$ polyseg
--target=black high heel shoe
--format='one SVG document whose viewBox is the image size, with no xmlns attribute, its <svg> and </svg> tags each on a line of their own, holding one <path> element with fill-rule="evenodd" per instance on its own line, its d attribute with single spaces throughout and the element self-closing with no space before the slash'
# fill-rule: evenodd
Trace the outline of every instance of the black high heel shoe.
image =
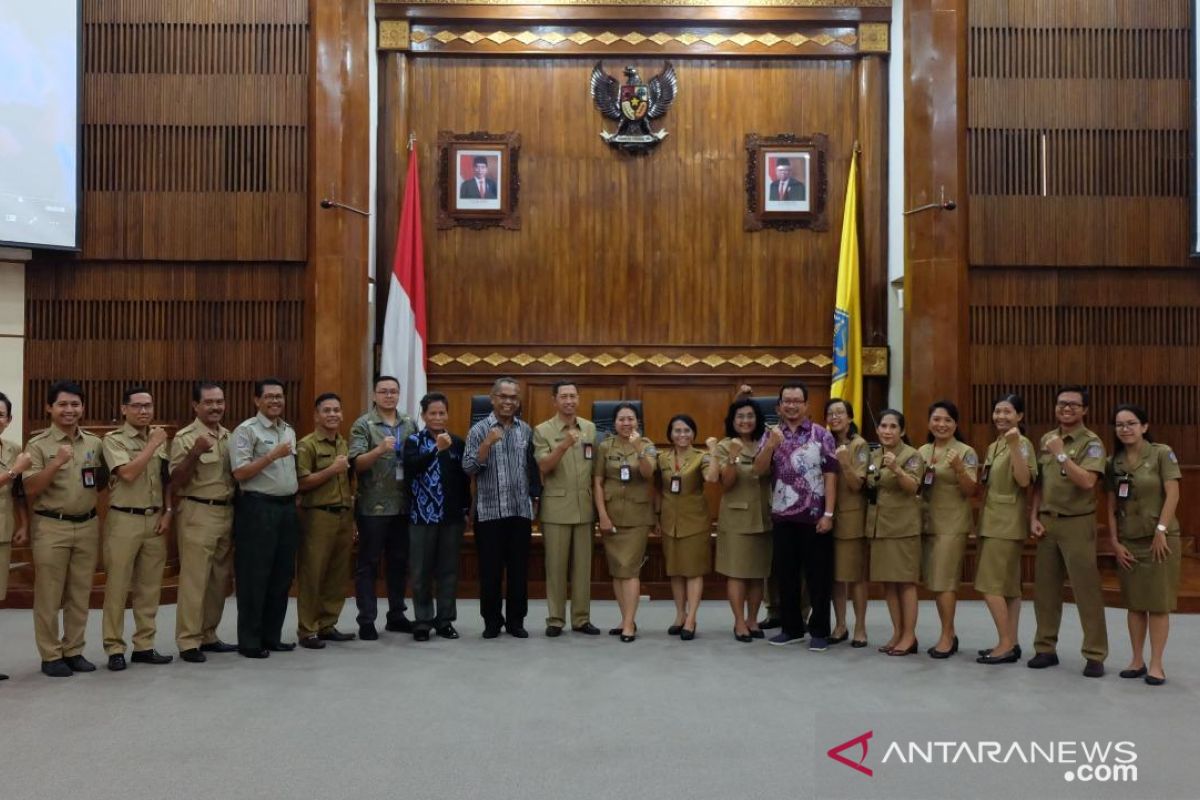
<svg viewBox="0 0 1200 800">
<path fill-rule="evenodd" d="M 681 628 L 681 631 L 679 635 L 680 639 L 684 641 L 690 641 L 695 639 L 696 634 L 694 629 L 690 630 L 686 628 Z"/>
<path fill-rule="evenodd" d="M 932 646 L 927 652 L 930 657 L 936 659 L 947 659 L 958 652 L 959 648 L 959 641 L 957 636 L 954 635 L 951 648 L 947 651 L 941 651 L 936 649 L 936 645 Z"/>
<path fill-rule="evenodd" d="M 678 636 L 684 628 L 680 625 L 672 625 L 667 629 L 668 635 L 673 636 Z"/>
</svg>

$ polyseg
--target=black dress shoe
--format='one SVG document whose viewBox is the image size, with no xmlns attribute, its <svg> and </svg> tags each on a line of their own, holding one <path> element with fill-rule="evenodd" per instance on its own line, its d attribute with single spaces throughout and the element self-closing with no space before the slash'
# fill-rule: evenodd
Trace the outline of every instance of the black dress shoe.
<svg viewBox="0 0 1200 800">
<path fill-rule="evenodd" d="M 138 663 L 156 665 L 163 665 L 171 663 L 174 660 L 172 656 L 160 654 L 154 649 L 149 650 L 135 651 L 131 654 L 130 661 L 133 663 Z"/>
<path fill-rule="evenodd" d="M 267 645 L 267 649 L 272 652 L 290 652 L 296 649 L 296 643 L 292 642 L 280 642 Z"/>
<path fill-rule="evenodd" d="M 683 629 L 681 625 L 672 625 L 667 628 L 668 635 L 673 636 L 679 636 Z"/>
<path fill-rule="evenodd" d="M 183 661 L 191 663 L 203 663 L 207 661 L 207 658 L 203 652 L 198 648 L 190 648 L 180 652 L 180 656 Z"/>
<path fill-rule="evenodd" d="M 422 627 L 414 631 L 413 636 L 414 640 L 420 642 L 426 642 L 430 640 L 430 629 Z"/>
<path fill-rule="evenodd" d="M 551 625 L 546 627 L 545 632 L 545 636 L 551 638 L 556 638 L 562 635 L 563 629 L 561 626 L 555 626 Z"/>
<path fill-rule="evenodd" d="M 602 632 L 590 622 L 587 622 L 582 625 L 573 627 L 571 631 L 590 635 L 598 635 Z"/>
<path fill-rule="evenodd" d="M 831 636 L 827 638 L 827 644 L 832 645 L 839 644 L 846 641 L 849 637 L 849 633 L 844 633 L 837 636 Z"/>
<path fill-rule="evenodd" d="M 62 658 L 50 661 L 43 661 L 41 665 L 41 670 L 44 675 L 57 678 L 66 677 L 71 677 L 74 673 Z"/>
<path fill-rule="evenodd" d="M 1082 674 L 1086 677 L 1098 678 L 1103 676 L 1105 672 L 1104 666 L 1102 661 L 1091 659 L 1087 659 Z"/>
<path fill-rule="evenodd" d="M 781 618 L 770 616 L 759 622 L 759 628 L 763 630 L 769 630 L 781 627 L 782 623 Z"/>
<path fill-rule="evenodd" d="M 901 649 L 897 647 L 893 647 L 885 653 L 889 656 L 901 657 L 916 654 L 919 648 L 918 643 L 915 641 L 908 649 Z"/>
<path fill-rule="evenodd" d="M 1165 677 L 1156 677 L 1148 674 L 1144 677 L 1144 681 L 1147 685 L 1154 686 L 1160 686 L 1166 683 L 1167 679 Z"/>
<path fill-rule="evenodd" d="M 111 671 L 122 671 L 126 669 L 127 665 L 124 655 L 119 653 L 110 655 L 107 662 L 107 669 Z"/>
<path fill-rule="evenodd" d="M 619 637 L 622 643 L 629 643 L 635 641 L 636 637 L 636 633 L 628 635 L 621 633 Z"/>
<path fill-rule="evenodd" d="M 81 655 L 66 657 L 63 660 L 72 672 L 80 672 L 85 673 L 96 671 L 96 666 L 91 662 Z"/>
<path fill-rule="evenodd" d="M 300 646 L 306 649 L 310 649 L 317 650 L 326 648 L 326 644 L 316 635 L 311 635 L 301 638 L 299 641 Z"/>
<path fill-rule="evenodd" d="M 359 640 L 371 641 L 378 640 L 379 636 L 377 631 L 374 625 L 360 625 L 358 635 Z"/>
<path fill-rule="evenodd" d="M 0 673 L 0 681 L 6 680 L 10 679 L 8 675 L 3 673 Z"/>
<path fill-rule="evenodd" d="M 385 630 L 391 632 L 412 633 L 414 624 L 403 615 L 398 618 L 393 620 L 389 619 L 385 626 Z"/>
<path fill-rule="evenodd" d="M 529 632 L 522 626 L 506 625 L 506 629 L 510 635 L 516 638 L 523 639 L 529 638 Z"/>
<path fill-rule="evenodd" d="M 1144 666 L 1138 669 L 1129 669 L 1123 670 L 1119 673 L 1119 677 L 1125 679 L 1134 679 L 1144 677 L 1148 672 L 1147 668 Z"/>
<path fill-rule="evenodd" d="M 751 633 L 744 634 L 740 634 L 735 631 L 733 635 L 737 641 L 744 643 L 749 643 L 753 641 L 753 637 Z"/>
<path fill-rule="evenodd" d="M 681 628 L 679 638 L 684 641 L 690 641 L 695 639 L 696 633 L 694 629 L 690 630 L 686 628 Z"/>
<path fill-rule="evenodd" d="M 501 630 L 500 626 L 486 626 L 481 637 L 487 639 L 494 639 L 498 637 Z"/>
<path fill-rule="evenodd" d="M 265 648 L 242 648 L 238 647 L 238 653 L 244 657 L 255 659 L 264 659 L 270 657 L 270 651 Z"/>
<path fill-rule="evenodd" d="M 217 640 L 213 642 L 201 645 L 199 649 L 204 652 L 225 653 L 230 653 L 238 651 L 238 646 Z"/>
<path fill-rule="evenodd" d="M 436 629 L 436 632 L 439 637 L 452 640 L 460 638 L 458 633 L 452 624 L 448 623 Z"/>
<path fill-rule="evenodd" d="M 318 633 L 318 638 L 323 641 L 342 642 L 352 641 L 356 639 L 355 633 L 344 633 L 334 628 L 330 628 Z"/>
<path fill-rule="evenodd" d="M 622 632 L 622 628 L 619 626 L 608 629 L 608 635 L 613 636 L 619 636 Z"/>
<path fill-rule="evenodd" d="M 851 648 L 864 648 L 868 646 L 868 640 L 861 640 L 855 639 L 851 641 Z"/>
<path fill-rule="evenodd" d="M 936 645 L 932 646 L 927 652 L 930 657 L 936 659 L 947 659 L 958 652 L 959 646 L 959 641 L 957 635 L 953 639 L 951 648 L 946 651 L 941 651 L 936 648 Z"/>
<path fill-rule="evenodd" d="M 1056 653 L 1038 653 L 1026 663 L 1028 668 L 1035 669 L 1041 669 L 1056 666 L 1060 663 Z"/>
<path fill-rule="evenodd" d="M 1007 652 L 996 656 L 992 656 L 989 651 L 977 658 L 976 662 L 982 664 L 994 665 L 999 664 L 1015 663 L 1019 661 L 1020 656 L 1015 647 Z"/>
</svg>

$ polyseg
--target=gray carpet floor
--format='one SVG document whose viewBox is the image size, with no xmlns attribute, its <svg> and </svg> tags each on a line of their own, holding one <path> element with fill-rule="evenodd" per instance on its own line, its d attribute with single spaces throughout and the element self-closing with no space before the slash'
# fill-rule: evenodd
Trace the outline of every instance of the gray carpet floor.
<svg viewBox="0 0 1200 800">
<path fill-rule="evenodd" d="M 463 601 L 459 610 L 462 640 L 416 643 L 407 635 L 382 633 L 379 642 L 355 642 L 252 661 L 236 655 L 213 655 L 205 665 L 132 666 L 122 674 L 104 671 L 99 612 L 91 613 L 86 655 L 101 666 L 97 673 L 56 680 L 39 675 L 29 610 L 0 610 L 0 669 L 13 677 L 0 684 L 0 796 L 6 800 L 198 797 L 252 798 L 581 798 L 893 798 L 1056 797 L 1195 798 L 1199 771 L 1200 616 L 1175 616 L 1166 663 L 1169 682 L 1159 689 L 1116 677 L 1130 657 L 1123 611 L 1108 611 L 1111 651 L 1108 675 L 1099 681 L 1081 678 L 1080 637 L 1073 606 L 1065 607 L 1060 667 L 1039 672 L 1017 665 L 990 667 L 974 664 L 974 650 L 994 643 L 990 618 L 978 602 L 959 606 L 962 654 L 943 662 L 920 655 L 891 659 L 874 651 L 889 632 L 883 604 L 873 603 L 868 615 L 872 647 L 852 650 L 844 643 L 825 652 L 735 642 L 726 604 L 709 601 L 701 610 L 698 639 L 683 643 L 665 634 L 674 612 L 669 602 L 643 603 L 638 641 L 625 645 L 606 635 L 542 637 L 543 601 L 532 602 L 528 640 L 482 640 L 477 602 Z M 906 763 L 897 754 L 910 742 L 1019 743 L 1128 741 L 1136 751 L 1137 781 L 1076 778 L 1070 763 L 976 763 L 964 756 L 951 763 Z M 868 776 L 832 760 L 825 751 L 869 730 Z M 159 613 L 159 650 L 173 654 L 174 607 Z M 936 613 L 930 604 L 921 604 L 921 649 L 935 642 Z M 617 620 L 615 603 L 600 600 L 593 605 L 594 623 L 605 629 Z M 235 641 L 235 605 L 230 599 L 220 636 Z M 1032 608 L 1026 605 L 1023 640 L 1031 651 Z M 355 630 L 352 602 L 341 617 L 344 630 Z M 843 753 L 857 763 L 860 749 Z M 294 630 L 294 606 L 285 630 Z"/>
</svg>

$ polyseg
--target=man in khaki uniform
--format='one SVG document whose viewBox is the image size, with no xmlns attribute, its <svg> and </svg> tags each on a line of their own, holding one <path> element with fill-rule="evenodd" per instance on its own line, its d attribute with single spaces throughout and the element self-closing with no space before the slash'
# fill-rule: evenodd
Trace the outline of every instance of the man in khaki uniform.
<svg viewBox="0 0 1200 800">
<path fill-rule="evenodd" d="M 339 432 L 343 417 L 340 397 L 332 392 L 317 396 L 315 416 L 316 429 L 297 444 L 297 473 L 301 499 L 300 525 L 301 529 L 298 563 L 298 634 L 300 646 L 311 649 L 323 649 L 326 641 L 351 641 L 356 635 L 339 632 L 335 627 L 344 606 L 346 585 L 349 581 L 353 531 L 353 499 L 349 476 L 348 442 Z"/>
<path fill-rule="evenodd" d="M 576 416 L 579 399 L 577 386 L 568 380 L 553 384 L 552 391 L 557 414 L 536 427 L 533 438 L 534 453 L 543 481 L 540 516 L 545 555 L 547 604 L 546 636 L 560 636 L 565 624 L 568 574 L 571 588 L 571 623 L 573 631 L 594 635 L 601 633 L 590 621 L 590 598 L 593 543 L 594 511 L 592 474 L 595 450 L 595 425 L 590 421 Z"/>
<path fill-rule="evenodd" d="M 220 641 L 216 631 L 223 613 L 232 560 L 233 481 L 228 454 L 230 432 L 221 425 L 225 410 L 223 387 L 215 383 L 199 383 L 193 390 L 194 421 L 178 431 L 172 442 L 170 464 L 173 507 L 177 508 L 177 538 L 180 566 L 177 606 L 176 640 L 182 660 L 194 663 L 206 662 L 205 652 L 223 653 L 235 651 L 237 647 Z"/>
<path fill-rule="evenodd" d="M 126 423 L 104 438 L 102 446 L 105 463 L 110 473 L 108 513 L 105 520 L 104 555 L 106 578 L 103 612 L 103 636 L 109 671 L 120 671 L 126 669 L 124 631 L 125 602 L 131 593 L 135 629 L 131 660 L 136 663 L 167 664 L 174 659 L 154 651 L 156 619 L 167 552 L 165 536 L 170 527 L 172 509 L 164 504 L 163 477 L 167 467 L 166 432 L 162 427 L 149 428 L 154 414 L 153 399 L 146 387 L 127 388 L 120 407 Z"/>
<path fill-rule="evenodd" d="M 30 456 L 22 452 L 17 444 L 0 439 L 0 602 L 6 595 L 10 558 L 12 546 L 23 546 L 28 543 L 28 533 L 21 477 L 31 464 Z M 12 403 L 4 393 L 0 392 L 0 435 L 6 429 L 13 419 Z M 0 680 L 7 680 L 8 676 L 0 672 Z"/>
<path fill-rule="evenodd" d="M 105 481 L 100 439 L 79 427 L 84 411 L 84 392 L 78 384 L 66 380 L 52 384 L 46 397 L 52 425 L 31 439 L 26 447 L 32 464 L 23 481 L 33 513 L 34 607 L 35 638 L 42 661 L 42 672 L 49 677 L 68 677 L 77 672 L 94 672 L 95 666 L 82 655 L 90 595 L 99 549 L 99 528 L 96 515 L 98 489 Z M 59 637 L 58 611 L 62 610 L 63 632 Z"/>
<path fill-rule="evenodd" d="M 1036 654 L 1026 665 L 1037 670 L 1059 664 L 1056 648 L 1062 613 L 1062 589 L 1064 578 L 1069 578 L 1083 631 L 1084 676 L 1102 677 L 1108 648 L 1104 605 L 1096 556 L 1095 538 L 1096 482 L 1105 472 L 1105 454 L 1102 441 L 1082 424 L 1088 408 L 1088 391 L 1082 386 L 1066 386 L 1057 395 L 1056 416 L 1059 426 L 1042 437 L 1039 452 L 1039 477 L 1031 504 L 1030 532 L 1037 540 L 1035 575 Z"/>
</svg>

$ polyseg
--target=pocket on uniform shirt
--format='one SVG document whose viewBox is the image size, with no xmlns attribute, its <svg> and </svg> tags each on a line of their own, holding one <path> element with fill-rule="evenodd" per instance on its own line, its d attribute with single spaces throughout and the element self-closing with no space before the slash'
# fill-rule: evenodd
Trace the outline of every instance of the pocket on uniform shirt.
<svg viewBox="0 0 1200 800">
<path fill-rule="evenodd" d="M 988 501 L 1000 504 L 1015 504 L 1017 500 L 1016 495 L 1010 495 L 994 493 L 990 493 L 987 498 Z"/>
<path fill-rule="evenodd" d="M 216 463 L 219 459 L 219 454 L 210 451 L 203 453 L 199 456 L 199 462 L 205 464 Z"/>
<path fill-rule="evenodd" d="M 565 489 L 555 488 L 544 488 L 542 493 L 543 497 L 564 497 L 568 494 Z"/>
<path fill-rule="evenodd" d="M 741 511 L 749 511 L 749 502 L 730 502 L 726 504 L 726 508 L 730 510 Z"/>
</svg>

